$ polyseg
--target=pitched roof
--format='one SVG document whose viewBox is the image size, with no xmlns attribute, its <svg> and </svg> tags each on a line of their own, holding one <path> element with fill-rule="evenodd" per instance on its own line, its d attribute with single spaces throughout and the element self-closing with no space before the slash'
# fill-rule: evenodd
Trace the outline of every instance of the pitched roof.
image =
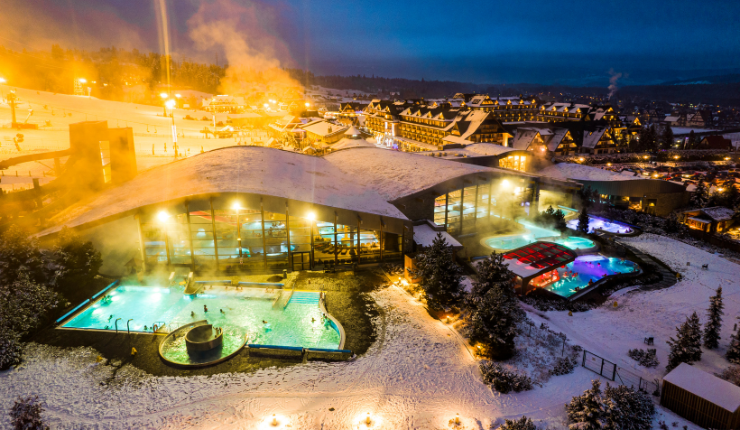
<svg viewBox="0 0 740 430">
<path fill-rule="evenodd" d="M 324 120 L 319 120 L 303 125 L 302 128 L 307 132 L 318 135 L 324 137 L 345 133 L 349 127 L 336 125 Z"/>
<path fill-rule="evenodd" d="M 700 211 L 715 221 L 723 221 L 732 219 L 734 215 L 734 210 L 724 207 L 711 207 L 709 208 L 704 208 Z"/>
</svg>

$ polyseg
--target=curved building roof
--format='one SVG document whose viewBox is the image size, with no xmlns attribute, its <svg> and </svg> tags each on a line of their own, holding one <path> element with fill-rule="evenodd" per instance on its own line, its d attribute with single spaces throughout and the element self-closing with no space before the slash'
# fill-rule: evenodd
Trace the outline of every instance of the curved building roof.
<svg viewBox="0 0 740 430">
<path fill-rule="evenodd" d="M 378 192 L 390 202 L 431 188 L 438 184 L 449 180 L 479 173 L 496 173 L 526 177 L 532 176 L 525 173 L 461 163 L 424 155 L 405 152 L 391 151 L 380 148 L 351 148 L 326 155 L 325 158 L 335 166 Z"/>
<path fill-rule="evenodd" d="M 50 220 L 56 226 L 39 234 L 44 235 L 57 230 L 63 225 L 74 227 L 125 214 L 142 207 L 185 198 L 224 193 L 244 193 L 269 196 L 404 220 L 408 219 L 372 187 L 361 184 L 360 179 L 347 172 L 325 158 L 310 156 L 271 148 L 238 146 L 214 150 L 151 169 L 122 185 L 102 192 L 84 201 L 78 202 Z"/>
</svg>

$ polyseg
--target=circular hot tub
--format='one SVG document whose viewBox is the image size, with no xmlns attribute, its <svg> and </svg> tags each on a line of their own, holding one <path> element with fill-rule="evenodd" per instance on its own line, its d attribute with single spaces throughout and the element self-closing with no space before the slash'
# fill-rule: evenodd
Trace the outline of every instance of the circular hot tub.
<svg viewBox="0 0 740 430">
<path fill-rule="evenodd" d="M 186 349 L 189 354 L 196 354 L 212 350 L 223 346 L 223 334 L 222 330 L 215 328 L 210 324 L 203 324 L 205 325 L 196 326 L 190 329 L 185 336 Z"/>
</svg>

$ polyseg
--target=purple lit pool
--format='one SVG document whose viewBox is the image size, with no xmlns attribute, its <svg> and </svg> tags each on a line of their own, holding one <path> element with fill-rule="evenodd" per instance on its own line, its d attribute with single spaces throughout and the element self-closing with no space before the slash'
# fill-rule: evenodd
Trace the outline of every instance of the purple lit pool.
<svg viewBox="0 0 740 430">
<path fill-rule="evenodd" d="M 640 269 L 638 265 L 632 261 L 613 257 L 606 257 L 598 254 L 577 257 L 575 261 L 557 269 L 560 279 L 544 288 L 563 297 L 569 297 L 576 293 L 576 288 L 582 289 L 588 286 L 590 281 L 596 282 L 601 279 L 611 275 L 638 272 Z"/>
<path fill-rule="evenodd" d="M 596 230 L 600 230 L 616 234 L 628 234 L 633 232 L 633 228 L 627 225 L 618 222 L 605 219 L 599 217 L 589 216 L 589 232 L 592 232 Z M 567 222 L 567 227 L 573 230 L 577 230 L 578 223 L 578 219 L 574 218 Z"/>
</svg>

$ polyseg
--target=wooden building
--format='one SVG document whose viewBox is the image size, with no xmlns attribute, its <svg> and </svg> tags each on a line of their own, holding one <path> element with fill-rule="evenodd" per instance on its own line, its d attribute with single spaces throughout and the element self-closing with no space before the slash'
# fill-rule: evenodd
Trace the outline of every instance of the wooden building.
<svg viewBox="0 0 740 430">
<path fill-rule="evenodd" d="M 727 429 L 740 429 L 740 387 L 685 363 L 682 363 L 664 377 L 661 395 L 661 405 L 704 428 Z"/>
</svg>

